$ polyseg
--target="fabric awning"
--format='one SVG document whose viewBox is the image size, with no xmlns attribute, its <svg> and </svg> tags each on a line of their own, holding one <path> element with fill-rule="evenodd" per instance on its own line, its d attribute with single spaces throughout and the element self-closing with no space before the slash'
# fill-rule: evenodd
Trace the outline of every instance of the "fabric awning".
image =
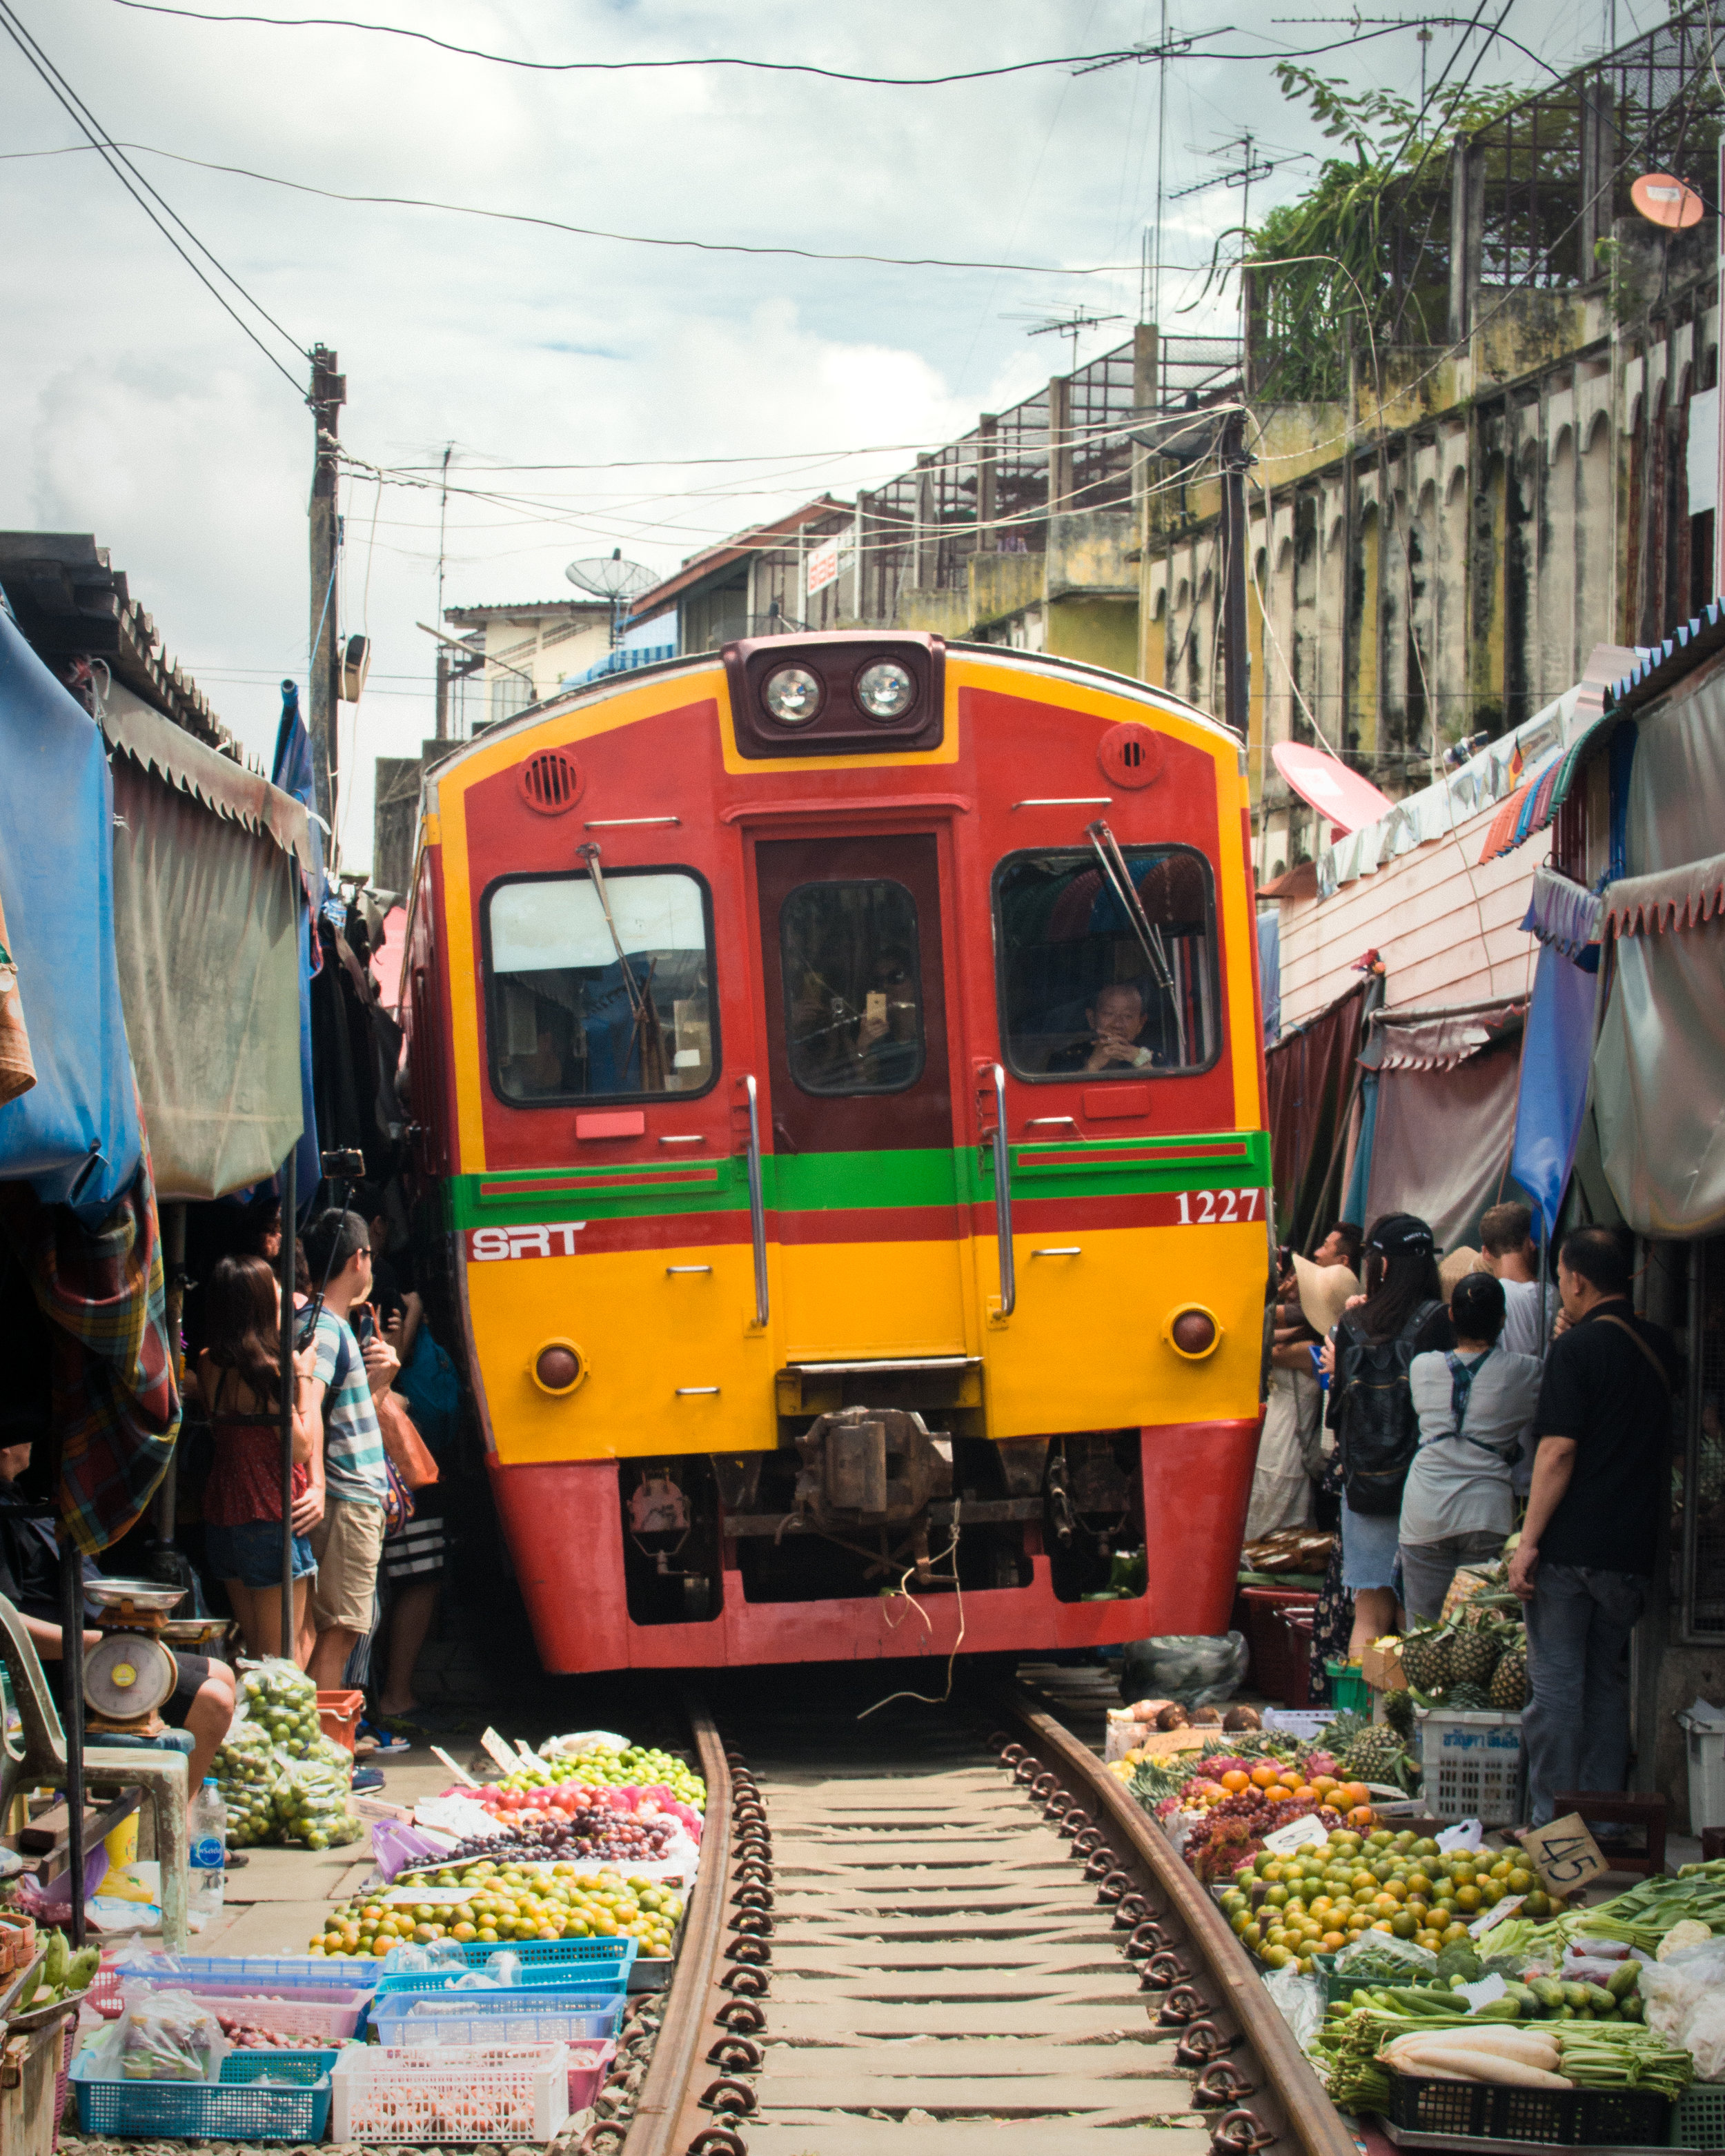
<svg viewBox="0 0 1725 2156">
<path fill-rule="evenodd" d="M 213 749 L 164 717 L 119 682 L 114 682 L 102 697 L 101 728 L 111 747 L 197 800 L 218 816 L 270 837 L 280 849 L 295 853 L 308 875 L 312 870 L 305 807 L 263 777 Z"/>
<path fill-rule="evenodd" d="M 1615 944 L 1613 981 L 1594 1057 L 1594 1112 L 1604 1173 L 1625 1220 L 1637 1234 L 1651 1238 L 1680 1238 L 1715 1234 L 1725 1227 L 1725 918 L 1717 915 L 1681 932 L 1623 935 Z"/>
<path fill-rule="evenodd" d="M 1444 1011 L 1381 1011 L 1374 1014 L 1361 1064 L 1378 1072 L 1376 1112 L 1365 1210 L 1367 1221 L 1394 1211 L 1412 1212 L 1429 1222 L 1441 1251 L 1471 1239 L 1481 1213 L 1505 1194 L 1515 1123 L 1519 1042 L 1526 1006 L 1512 1000 Z"/>
<path fill-rule="evenodd" d="M 1373 1014 L 1369 1038 L 1359 1057 L 1368 1069 L 1434 1071 L 1451 1069 L 1520 1031 L 1526 1004 L 1509 1000 L 1434 1011 L 1382 1009 Z"/>
<path fill-rule="evenodd" d="M 1538 1210 L 1547 1241 L 1554 1235 L 1586 1106 L 1598 988 L 1597 950 L 1593 970 L 1573 961 L 1554 939 L 1541 948 L 1522 1047 L 1511 1173 Z"/>
<path fill-rule="evenodd" d="M 100 1221 L 136 1180 L 142 1152 L 116 961 L 113 912 L 112 784 L 97 726 L 32 650 L 8 612 L 0 610 L 0 899 L 34 1068 L 35 1084 L 0 1108 L 0 1178 L 28 1178 L 44 1203 L 69 1203 L 90 1223 Z"/>
<path fill-rule="evenodd" d="M 126 755 L 113 762 L 115 934 L 132 1062 L 149 1131 L 156 1184 L 162 1200 L 210 1199 L 270 1177 L 301 1133 L 297 850 L 266 820 L 215 814 L 206 798 Z"/>
<path fill-rule="evenodd" d="M 1725 853 L 1680 867 L 1619 880 L 1609 886 L 1603 902 L 1602 932 L 1622 937 L 1699 926 L 1725 911 Z"/>
<path fill-rule="evenodd" d="M 1381 983 L 1364 980 L 1302 1026 L 1278 1042 L 1266 1057 L 1269 1125 L 1278 1235 L 1297 1248 L 1305 1248 L 1322 1209 L 1337 1207 L 1342 1163 L 1355 1081 L 1354 1064 L 1369 997 L 1381 993 Z"/>
<path fill-rule="evenodd" d="M 1598 969 L 1604 901 L 1599 895 L 1543 863 L 1536 870 L 1527 911 L 1521 927 L 1590 973 Z"/>
</svg>

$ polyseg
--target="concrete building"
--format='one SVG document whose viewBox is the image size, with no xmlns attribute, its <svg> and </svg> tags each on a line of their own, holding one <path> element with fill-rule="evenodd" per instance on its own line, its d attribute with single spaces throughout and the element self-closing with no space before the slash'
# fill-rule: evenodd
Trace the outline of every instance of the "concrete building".
<svg viewBox="0 0 1725 2156">
<path fill-rule="evenodd" d="M 554 691 L 562 680 L 603 659 L 612 647 L 614 608 L 603 599 L 548 601 L 445 608 L 444 621 L 472 650 L 470 660 L 444 645 L 449 665 L 448 734 L 459 740 L 518 713 Z"/>
</svg>

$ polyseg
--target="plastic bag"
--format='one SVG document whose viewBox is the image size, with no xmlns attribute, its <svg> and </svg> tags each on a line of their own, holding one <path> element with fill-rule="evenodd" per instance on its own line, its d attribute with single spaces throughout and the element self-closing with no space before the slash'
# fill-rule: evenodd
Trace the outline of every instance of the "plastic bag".
<svg viewBox="0 0 1725 2156">
<path fill-rule="evenodd" d="M 1245 1676 L 1249 1653 L 1244 1635 L 1231 1630 L 1222 1636 L 1172 1635 L 1126 1643 L 1122 1661 L 1121 1697 L 1129 1702 L 1147 1696 L 1163 1697 L 1188 1707 L 1212 1704 L 1231 1697 Z"/>
<path fill-rule="evenodd" d="M 1702 2081 L 1725 2079 L 1725 2026 L 1715 2001 L 1725 2000 L 1725 1937 L 1678 1952 L 1666 1960 L 1642 1965 L 1638 1987 L 1644 2003 L 1646 2024 L 1669 2041 L 1696 2052 L 1697 2077 Z M 1704 2067 L 1692 2032 L 1698 2021 L 1716 2072 Z"/>
<path fill-rule="evenodd" d="M 309 1849 L 321 1850 L 359 1840 L 364 1829 L 351 1804 L 352 1767 L 345 1753 L 340 1753 L 341 1765 L 323 1758 L 292 1759 L 278 1753 L 280 1769 L 270 1795 L 274 1826 L 281 1838 L 300 1842 Z"/>
<path fill-rule="evenodd" d="M 85 2046 L 84 2056 L 94 2063 L 99 2078 L 162 2082 L 212 2082 L 218 2078 L 221 2061 L 230 2047 L 214 2015 L 185 1990 L 154 1989 L 135 1984 L 126 1991 L 123 2012 Z"/>
<path fill-rule="evenodd" d="M 1324 1985 L 1315 1974 L 1301 1974 L 1291 1962 L 1264 1978 L 1265 1987 L 1301 2048 L 1308 2055 L 1326 2018 Z"/>
<path fill-rule="evenodd" d="M 605 1751 L 620 1753 L 629 1748 L 629 1739 L 615 1732 L 600 1730 L 591 1730 L 552 1738 L 539 1748 L 542 1756 L 549 1758 L 578 1757 L 588 1751 Z"/>
<path fill-rule="evenodd" d="M 1437 1954 L 1412 1941 L 1390 1934 L 1368 1931 L 1337 1952 L 1334 1966 L 1337 1976 L 1347 1974 L 1353 1967 L 1363 1963 L 1391 1964 L 1404 1969 L 1410 1979 L 1431 1979 L 1437 1969 Z"/>
</svg>

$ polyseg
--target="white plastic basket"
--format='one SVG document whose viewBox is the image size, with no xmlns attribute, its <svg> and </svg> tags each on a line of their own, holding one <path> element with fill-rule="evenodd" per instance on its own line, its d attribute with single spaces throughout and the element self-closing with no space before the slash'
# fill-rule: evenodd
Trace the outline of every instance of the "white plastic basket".
<svg viewBox="0 0 1725 2156">
<path fill-rule="evenodd" d="M 1447 1822 L 1476 1818 L 1486 1827 L 1513 1825 L 1520 1816 L 1523 1751 L 1521 1714 L 1515 1712 L 1419 1709 L 1425 1803 L 1433 1817 Z"/>
<path fill-rule="evenodd" d="M 331 2137 L 334 2140 L 408 2144 L 548 2142 L 569 2117 L 570 2062 L 567 2047 L 561 2043 L 534 2046 L 450 2046 L 431 2051 L 375 2046 L 352 2048 L 331 2069 Z"/>
</svg>

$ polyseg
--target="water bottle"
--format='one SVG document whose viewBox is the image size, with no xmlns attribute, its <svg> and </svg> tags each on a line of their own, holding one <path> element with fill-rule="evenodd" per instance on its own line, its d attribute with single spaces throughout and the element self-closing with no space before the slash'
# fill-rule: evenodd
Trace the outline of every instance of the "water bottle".
<svg viewBox="0 0 1725 2156">
<path fill-rule="evenodd" d="M 193 1928 L 199 1929 L 223 1907 L 227 1812 L 215 1779 L 207 1776 L 188 1812 L 189 1869 L 188 1917 Z"/>
</svg>

